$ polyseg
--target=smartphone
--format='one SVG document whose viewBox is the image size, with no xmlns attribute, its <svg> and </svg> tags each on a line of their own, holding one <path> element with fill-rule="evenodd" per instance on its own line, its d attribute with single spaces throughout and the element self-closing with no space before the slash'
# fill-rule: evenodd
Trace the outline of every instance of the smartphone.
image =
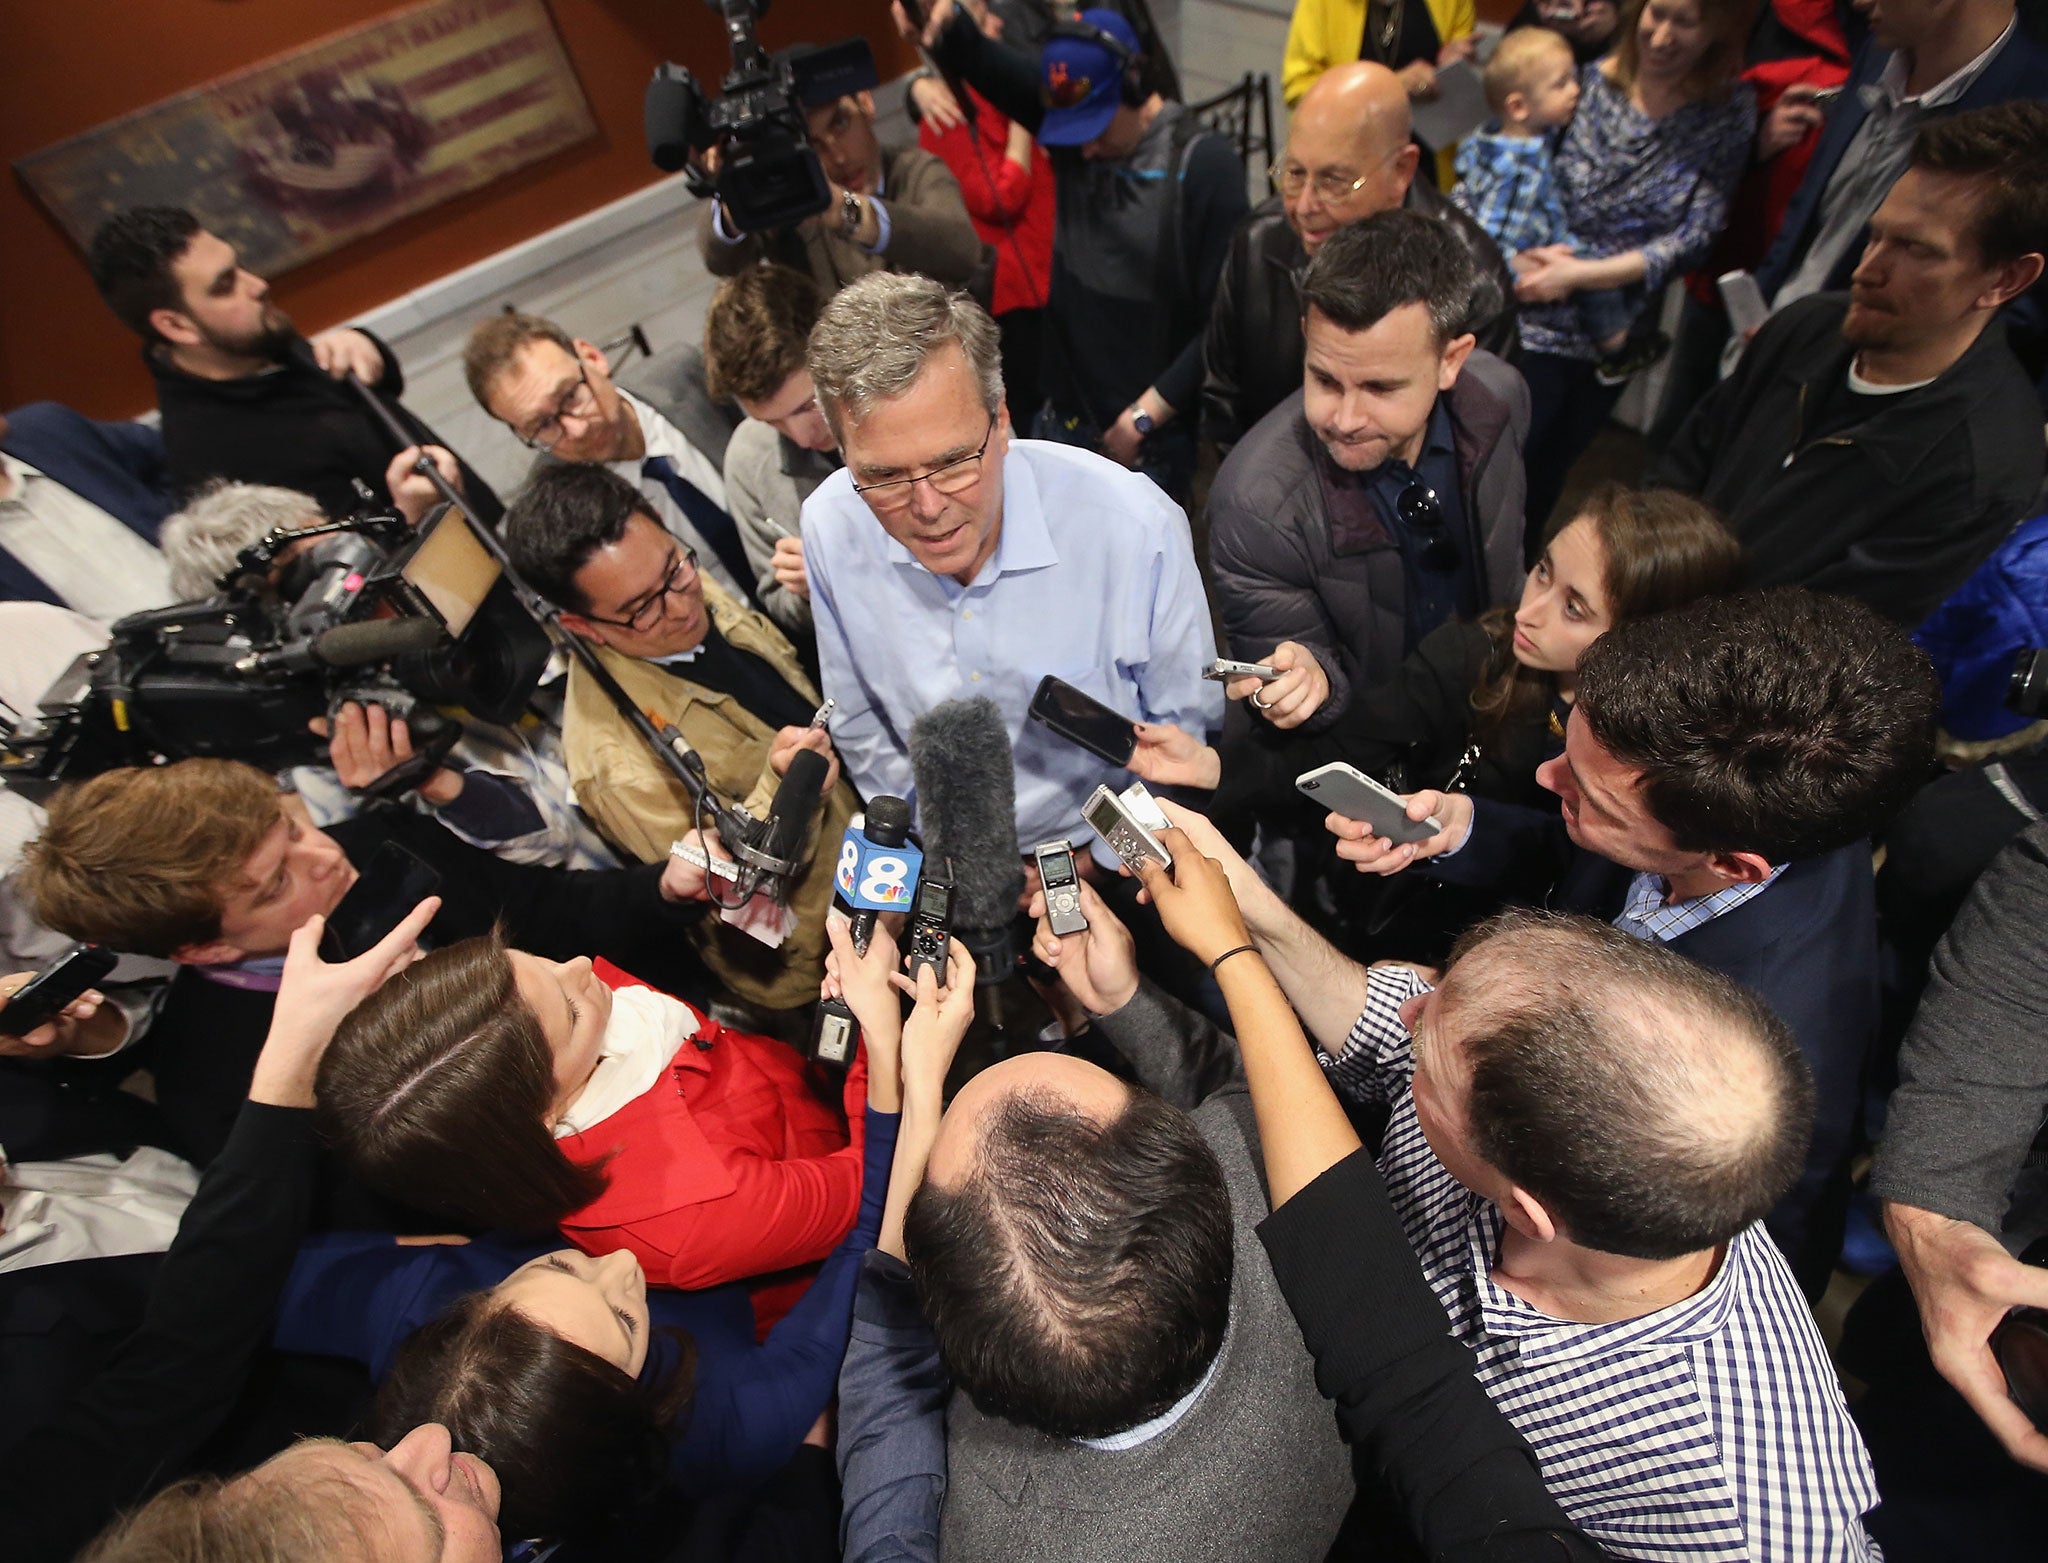
<svg viewBox="0 0 2048 1563">
<path fill-rule="evenodd" d="M 1769 319 L 1771 311 L 1753 275 L 1749 271 L 1740 269 L 1721 274 L 1717 280 L 1717 286 L 1728 314 L 1732 331 L 1738 338 L 1762 325 Z"/>
<path fill-rule="evenodd" d="M 380 843 L 370 862 L 328 918 L 322 941 L 322 957 L 331 962 L 347 961 L 362 955 L 390 933 L 421 901 L 440 891 L 442 874 L 394 840 Z"/>
<path fill-rule="evenodd" d="M 2019 1307 L 2007 1314 L 1990 1336 L 1989 1344 L 2007 1383 L 2008 1396 L 2015 1401 L 2039 1430 L 2048 1431 L 2048 1310 L 2032 1307 Z"/>
<path fill-rule="evenodd" d="M 113 971 L 119 959 L 112 950 L 97 944 L 76 942 L 44 967 L 0 1007 L 0 1033 L 19 1038 L 57 1017 L 61 1011 Z"/>
<path fill-rule="evenodd" d="M 1255 676 L 1263 682 L 1270 682 L 1282 676 L 1281 671 L 1269 665 L 1239 661 L 1220 657 L 1214 659 L 1202 675 L 1206 680 L 1223 681 L 1234 677 Z"/>
<path fill-rule="evenodd" d="M 1030 704 L 1027 715 L 1060 736 L 1116 766 L 1127 766 L 1136 748 L 1135 722 L 1050 673 L 1041 680 Z"/>
<path fill-rule="evenodd" d="M 1301 774 L 1296 781 L 1297 789 L 1316 802 L 1346 818 L 1370 824 L 1375 834 L 1398 845 L 1424 841 L 1444 828 L 1433 816 L 1419 822 L 1407 818 L 1405 802 L 1388 788 L 1346 763 L 1334 762 Z"/>
<path fill-rule="evenodd" d="M 1083 819 L 1110 847 L 1127 867 L 1135 871 L 1141 862 L 1149 860 L 1169 869 L 1173 866 L 1170 853 L 1151 831 L 1133 815 L 1126 803 L 1106 786 L 1099 786 L 1083 808 Z"/>
<path fill-rule="evenodd" d="M 1081 909 L 1078 872 L 1071 843 L 1066 838 L 1039 844 L 1033 849 L 1045 898 L 1050 927 L 1055 935 L 1062 936 L 1085 931 L 1089 924 Z"/>
</svg>

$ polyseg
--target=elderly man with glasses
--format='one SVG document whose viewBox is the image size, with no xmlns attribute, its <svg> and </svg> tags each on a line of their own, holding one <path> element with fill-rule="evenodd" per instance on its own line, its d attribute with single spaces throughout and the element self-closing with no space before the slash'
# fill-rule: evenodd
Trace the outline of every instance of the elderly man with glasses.
<svg viewBox="0 0 2048 1563">
<path fill-rule="evenodd" d="M 1439 192 L 1429 178 L 1415 179 L 1420 150 L 1411 139 L 1409 98 L 1396 75 L 1378 62 L 1358 61 L 1331 69 L 1319 78 L 1294 111 L 1282 160 L 1270 171 L 1275 193 L 1253 210 L 1236 231 L 1216 292 L 1203 350 L 1202 429 L 1225 453 L 1265 414 L 1300 387 L 1302 372 L 1300 280 L 1322 243 L 1343 224 L 1400 207 L 1441 222 L 1470 254 L 1475 282 L 1466 325 L 1486 350 L 1512 360 L 1516 347 L 1512 275 L 1492 238 Z"/>
<path fill-rule="evenodd" d="M 490 317 L 473 328 L 464 350 L 464 373 L 476 402 L 538 456 L 537 470 L 553 462 L 598 462 L 641 491 L 650 514 L 685 547 L 697 550 L 707 575 L 744 603 L 755 600 L 755 577 L 737 524 L 726 508 L 726 492 L 719 466 L 655 408 L 614 383 L 603 351 L 542 317 L 507 311 Z"/>
<path fill-rule="evenodd" d="M 538 473 L 507 513 L 504 541 L 522 578 L 560 607 L 563 627 L 595 645 L 602 662 L 637 706 L 675 727 L 702 759 L 713 791 L 763 818 L 798 748 L 813 748 L 833 761 L 814 813 L 812 841 L 836 841 L 858 805 L 814 716 L 820 697 L 789 641 L 769 618 L 709 578 L 700 555 L 662 527 L 639 488 L 598 464 L 553 465 Z M 673 843 L 688 837 L 722 858 L 715 839 L 699 839 L 693 800 L 583 670 L 572 664 L 562 717 L 565 758 L 577 800 L 613 844 L 645 863 L 667 861 Z M 835 854 L 817 849 L 788 896 L 788 917 L 757 905 L 703 919 L 690 934 L 706 964 L 737 998 L 761 1011 L 796 1011 L 816 999 L 823 966 Z M 701 873 L 688 890 L 715 901 Z M 773 1015 L 757 1015 L 756 1024 L 783 1034 Z"/>
<path fill-rule="evenodd" d="M 1221 720 L 1221 694 L 1200 676 L 1214 654 L 1213 634 L 1184 513 L 1147 480 L 1103 457 L 1065 444 L 1016 439 L 1002 389 L 996 324 L 979 306 L 925 278 L 874 275 L 840 292 L 811 332 L 808 365 L 821 408 L 838 438 L 846 467 L 823 482 L 803 507 L 803 537 L 824 686 L 836 703 L 832 736 L 862 794 L 893 793 L 917 801 L 908 743 L 916 717 L 942 701 L 986 695 L 1006 716 L 1016 774 L 1016 821 L 1020 843 L 1085 835 L 1078 811 L 1097 783 L 1128 784 L 1129 775 L 1025 718 L 1039 680 L 1052 673 L 1129 718 L 1204 732 Z"/>
</svg>

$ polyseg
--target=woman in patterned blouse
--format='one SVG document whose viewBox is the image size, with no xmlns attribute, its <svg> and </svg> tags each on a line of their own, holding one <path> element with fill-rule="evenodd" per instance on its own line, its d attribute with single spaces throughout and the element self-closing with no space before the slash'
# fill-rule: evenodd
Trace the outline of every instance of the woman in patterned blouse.
<svg viewBox="0 0 2048 1563">
<path fill-rule="evenodd" d="M 1578 254 L 1556 245 L 1516 255 L 1524 369 L 1533 397 L 1534 417 L 1527 441 L 1529 531 L 1538 536 L 1568 473 L 1606 421 L 1622 389 L 1595 378 L 1599 351 L 1581 330 L 1569 296 L 1583 289 L 1624 288 L 1639 306 L 1653 306 L 1667 280 L 1701 263 L 1726 219 L 1728 202 L 1747 162 L 1757 126 L 1753 90 L 1737 80 L 1755 0 L 1632 0 L 1609 56 L 1583 69 L 1581 100 L 1556 157 L 1555 170 L 1572 230 L 1587 248 Z"/>
</svg>

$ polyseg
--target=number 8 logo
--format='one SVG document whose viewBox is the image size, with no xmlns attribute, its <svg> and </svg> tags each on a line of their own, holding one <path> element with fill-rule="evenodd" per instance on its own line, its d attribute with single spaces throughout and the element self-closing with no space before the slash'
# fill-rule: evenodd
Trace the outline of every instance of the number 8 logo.
<svg viewBox="0 0 2048 1563">
<path fill-rule="evenodd" d="M 909 865 L 906 859 L 891 855 L 878 855 L 868 862 L 866 875 L 861 881 L 859 893 L 863 898 L 888 901 L 900 900 L 909 874 Z"/>
</svg>

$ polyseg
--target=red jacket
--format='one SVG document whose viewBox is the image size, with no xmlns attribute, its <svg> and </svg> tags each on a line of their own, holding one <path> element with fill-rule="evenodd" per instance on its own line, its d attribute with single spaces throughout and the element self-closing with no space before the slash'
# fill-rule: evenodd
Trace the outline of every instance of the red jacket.
<svg viewBox="0 0 2048 1563">
<path fill-rule="evenodd" d="M 844 1116 L 809 1090 L 799 1054 L 775 1039 L 728 1029 L 691 1006 L 701 1028 L 647 1092 L 584 1133 L 564 1137 L 558 1144 L 574 1161 L 602 1163 L 610 1184 L 602 1195 L 561 1222 L 563 1236 L 592 1255 L 627 1249 L 639 1258 L 651 1284 L 693 1290 L 809 1264 L 829 1254 L 853 1225 L 861 1195 L 866 1059 L 863 1049 L 844 1083 Z M 613 989 L 650 986 L 599 959 L 594 970 Z"/>
<path fill-rule="evenodd" d="M 979 137 L 971 136 L 965 123 L 937 133 L 928 121 L 920 129 L 920 145 L 940 158 L 955 175 L 977 233 L 995 249 L 996 260 L 991 313 L 998 317 L 1014 309 L 1043 307 L 1049 285 L 1055 212 L 1054 174 L 1044 147 L 1034 145 L 1028 174 L 1004 155 L 1011 121 L 970 88 L 969 94 Z"/>
</svg>

